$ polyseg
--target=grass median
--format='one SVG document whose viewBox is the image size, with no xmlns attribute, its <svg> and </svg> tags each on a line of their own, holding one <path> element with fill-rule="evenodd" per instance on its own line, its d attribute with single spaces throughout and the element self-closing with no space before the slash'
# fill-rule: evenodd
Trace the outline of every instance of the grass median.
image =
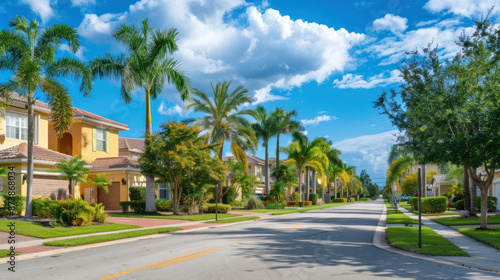
<svg viewBox="0 0 500 280">
<path fill-rule="evenodd" d="M 389 224 L 418 224 L 418 220 L 412 218 L 400 212 L 399 210 L 396 214 L 396 210 L 387 210 L 387 219 L 386 223 Z"/>
<path fill-rule="evenodd" d="M 43 225 L 39 223 L 31 222 L 19 221 L 15 221 L 16 229 L 16 234 L 39 238 L 45 239 L 50 238 L 78 235 L 120 230 L 135 228 L 139 228 L 139 226 L 131 225 L 118 224 L 110 223 L 102 225 L 96 225 L 76 227 L 48 227 Z M 0 231 L 8 232 L 11 230 L 6 226 L 14 220 L 0 220 Z"/>
<path fill-rule="evenodd" d="M 458 228 L 457 231 L 479 241 L 487 244 L 498 249 L 500 249 L 500 228 L 497 228 L 489 230 L 478 230 L 474 228 Z"/>
<path fill-rule="evenodd" d="M 253 220 L 258 219 L 261 217 L 253 216 L 245 216 L 243 217 L 231 218 L 219 220 L 217 221 L 209 221 L 204 223 L 230 223 L 242 221 Z"/>
<path fill-rule="evenodd" d="M 10 256 L 11 250 L 9 250 L 1 249 L 0 252 L 0 258 L 6 257 Z M 20 252 L 16 251 L 15 250 L 15 254 L 16 256 L 20 254 Z"/>
<path fill-rule="evenodd" d="M 476 216 L 478 217 L 471 217 L 467 218 L 457 217 L 437 218 L 431 219 L 434 221 L 441 224 L 448 226 L 472 225 L 480 225 L 480 215 Z M 487 220 L 488 224 L 500 224 L 500 215 L 488 215 L 488 219 Z"/>
<path fill-rule="evenodd" d="M 408 251 L 434 256 L 468 256 L 468 254 L 448 240 L 427 227 L 422 227 L 422 248 L 418 248 L 418 228 L 410 227 L 388 227 L 386 230 L 386 238 L 389 245 L 393 247 Z"/>
<path fill-rule="evenodd" d="M 43 244 L 47 246 L 61 246 L 68 247 L 84 245 L 104 242 L 123 239 L 135 237 L 155 234 L 162 233 L 166 233 L 174 231 L 183 230 L 178 227 L 168 227 L 166 228 L 159 228 L 139 230 L 124 232 L 92 236 L 75 238 L 45 242 Z"/>
<path fill-rule="evenodd" d="M 132 213 L 113 213 L 109 215 L 112 217 L 117 217 L 140 218 L 146 218 L 165 219 L 184 220 L 193 221 L 197 221 L 210 220 L 215 219 L 215 213 L 206 214 L 186 215 L 181 215 L 177 216 L 173 215 L 152 215 Z M 225 218 L 241 216 L 240 214 L 235 214 L 219 213 L 217 218 Z"/>
</svg>

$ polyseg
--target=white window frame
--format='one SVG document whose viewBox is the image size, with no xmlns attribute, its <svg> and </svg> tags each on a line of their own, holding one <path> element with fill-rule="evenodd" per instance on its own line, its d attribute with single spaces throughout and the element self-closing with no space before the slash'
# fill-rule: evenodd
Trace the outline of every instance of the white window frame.
<svg viewBox="0 0 500 280">
<path fill-rule="evenodd" d="M 6 112 L 5 119 L 5 129 L 6 133 L 5 133 L 7 138 L 20 140 L 25 141 L 27 141 L 28 135 L 28 116 L 11 112 Z M 9 127 L 13 127 L 19 130 L 18 133 L 18 137 L 13 137 L 13 135 L 9 135 Z M 15 124 L 13 125 L 9 124 L 7 120 L 8 118 L 12 118 L 17 119 L 17 125 Z M 26 119 L 26 127 L 22 127 L 22 119 Z M 26 131 L 26 139 L 23 139 L 22 134 L 23 129 L 24 130 Z"/>
<path fill-rule="evenodd" d="M 96 128 L 96 150 L 99 151 L 106 151 L 107 144 L 106 141 L 106 130 L 101 128 Z M 102 131 L 102 139 L 99 138 L 99 132 Z M 99 146 L 100 141 L 102 144 L 102 150 Z"/>
</svg>

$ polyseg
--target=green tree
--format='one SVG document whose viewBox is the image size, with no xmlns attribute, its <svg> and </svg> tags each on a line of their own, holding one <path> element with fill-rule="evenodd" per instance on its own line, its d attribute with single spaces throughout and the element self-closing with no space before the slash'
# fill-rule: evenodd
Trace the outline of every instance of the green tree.
<svg viewBox="0 0 500 280">
<path fill-rule="evenodd" d="M 145 175 L 158 178 L 164 182 L 169 182 L 172 194 L 172 204 L 174 214 L 178 214 L 183 188 L 194 188 L 195 190 L 208 184 L 221 181 L 225 178 L 226 168 L 224 164 L 216 158 L 212 158 L 211 153 L 213 146 L 207 145 L 208 136 L 199 137 L 200 131 L 199 127 L 193 126 L 189 127 L 184 124 L 180 124 L 175 122 L 171 122 L 161 126 L 159 133 L 154 134 L 150 137 L 146 138 L 145 152 L 139 159 L 139 166 Z"/>
<path fill-rule="evenodd" d="M 87 162 L 83 160 L 81 156 L 77 156 L 69 160 L 65 158 L 62 158 L 59 163 L 55 164 L 56 169 L 50 171 L 57 172 L 61 173 L 61 178 L 69 181 L 68 190 L 70 196 L 73 196 L 73 190 L 75 182 L 81 183 L 85 183 L 87 180 L 89 171 L 87 167 L 86 169 Z"/>
<path fill-rule="evenodd" d="M 248 90 L 241 85 L 228 94 L 230 83 L 224 81 L 223 83 L 211 84 L 214 97 L 213 99 L 209 98 L 204 92 L 196 89 L 192 89 L 192 96 L 185 105 L 186 109 L 193 108 L 195 112 L 201 112 L 206 114 L 202 117 L 194 122 L 202 131 L 208 131 L 207 143 L 210 145 L 216 144 L 220 145 L 218 153 L 219 160 L 222 160 L 223 150 L 225 142 L 231 142 L 230 147 L 233 154 L 237 160 L 242 162 L 246 170 L 248 170 L 248 164 L 246 158 L 246 151 L 254 152 L 258 144 L 258 140 L 253 131 L 250 123 L 244 116 L 250 116 L 257 118 L 256 111 L 249 109 L 238 110 L 242 105 L 252 102 L 251 97 L 247 94 Z M 219 183 L 217 188 L 219 204 L 222 200 L 222 184 Z"/>
<path fill-rule="evenodd" d="M 401 188 L 402 194 L 407 195 L 413 195 L 418 192 L 418 178 L 417 174 L 413 173 L 415 174 L 407 174 L 400 186 Z"/>
<path fill-rule="evenodd" d="M 268 114 L 263 106 L 257 106 L 256 110 L 257 122 L 252 124 L 252 128 L 255 134 L 258 139 L 262 139 L 265 152 L 265 162 L 264 166 L 265 184 L 265 193 L 269 195 L 270 189 L 270 180 L 268 146 L 270 138 L 276 135 L 278 131 L 278 119 L 272 114 Z"/>
<path fill-rule="evenodd" d="M 324 166 L 324 170 L 323 178 L 326 183 L 327 189 L 330 195 L 330 188 L 332 184 L 335 184 L 338 175 L 343 171 L 346 166 L 344 162 L 340 159 L 341 151 L 332 147 L 332 141 L 327 141 L 326 138 L 320 137 L 314 140 L 312 144 L 315 146 L 319 147 L 326 156 L 328 160 L 326 163 L 328 165 Z"/>
<path fill-rule="evenodd" d="M 0 95 L 8 104 L 11 100 L 10 93 L 16 92 L 27 99 L 28 122 L 27 181 L 26 217 L 32 217 L 33 154 L 34 134 L 34 112 L 33 107 L 36 99 L 35 95 L 39 89 L 48 99 L 51 106 L 51 116 L 57 135 L 61 136 L 68 128 L 72 121 L 71 97 L 67 88 L 56 80 L 59 78 L 71 78 L 75 80 L 81 79 L 80 90 L 86 97 L 90 94 L 93 85 L 90 71 L 83 62 L 74 57 L 56 56 L 58 50 L 63 42 L 67 42 L 71 52 L 76 53 L 80 47 L 79 36 L 74 28 L 66 24 L 53 24 L 43 29 L 39 27 L 38 22 L 34 20 L 28 21 L 25 17 L 17 16 L 10 20 L 9 25 L 13 30 L 0 30 L 0 70 L 14 73 L 9 81 L 0 84 Z"/>
<path fill-rule="evenodd" d="M 246 198 L 250 195 L 254 195 L 256 186 L 255 181 L 255 175 L 247 173 L 242 162 L 234 162 L 230 159 L 227 161 L 229 177 L 230 184 L 226 190 L 222 195 L 222 198 L 232 188 L 239 189 L 242 194 L 242 198 Z"/>
<path fill-rule="evenodd" d="M 169 56 L 178 50 L 177 41 L 178 32 L 174 28 L 153 30 L 149 23 L 148 19 L 144 19 L 141 26 L 125 24 L 119 25 L 111 36 L 126 49 L 127 53 L 116 55 L 107 52 L 103 55 L 96 58 L 90 63 L 93 77 L 107 77 L 121 80 L 121 95 L 125 103 L 130 103 L 132 99 L 132 93 L 137 88 L 144 90 L 146 106 L 145 133 L 146 138 L 152 134 L 151 107 L 151 99 L 156 99 L 163 90 L 166 82 L 174 85 L 180 94 L 182 100 L 186 100 L 189 95 L 189 80 L 180 68 L 180 63 L 176 60 Z M 154 178 L 146 177 L 146 211 L 156 211 L 155 201 Z"/>
<path fill-rule="evenodd" d="M 96 203 L 100 203 L 101 191 L 102 190 L 107 194 L 109 191 L 108 187 L 112 184 L 112 183 L 105 178 L 105 174 L 101 173 L 97 174 L 96 174 L 95 178 L 89 178 L 89 180 L 88 180 L 94 189 L 94 191 L 96 194 L 97 199 Z"/>
<path fill-rule="evenodd" d="M 278 108 L 271 114 L 277 119 L 276 140 L 276 166 L 279 167 L 280 163 L 280 143 L 279 145 L 280 134 L 291 134 L 303 130 L 303 128 L 300 123 L 292 119 L 297 116 L 296 110 L 286 111 Z M 278 177 L 276 180 L 280 179 Z"/>
</svg>

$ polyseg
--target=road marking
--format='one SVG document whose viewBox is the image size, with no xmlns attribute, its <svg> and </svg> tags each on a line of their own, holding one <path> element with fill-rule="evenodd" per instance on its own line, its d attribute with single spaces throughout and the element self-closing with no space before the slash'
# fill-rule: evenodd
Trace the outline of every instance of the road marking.
<svg viewBox="0 0 500 280">
<path fill-rule="evenodd" d="M 319 219 L 319 222 L 323 222 L 324 220 L 325 219 L 321 219 L 320 221 Z"/>
<path fill-rule="evenodd" d="M 242 243 L 240 242 L 236 242 L 232 243 L 232 245 L 237 245 Z"/>
<path fill-rule="evenodd" d="M 285 229 L 285 230 L 290 229 L 296 229 L 301 227 L 300 223 L 299 225 L 296 225 Z"/>
<path fill-rule="evenodd" d="M 191 259 L 207 254 L 221 250 L 222 249 L 206 249 L 208 250 L 204 250 L 184 255 L 166 260 L 154 263 L 131 269 L 114 274 L 107 276 L 99 278 L 97 279 L 100 280 L 104 280 L 127 274 L 143 269 L 155 269 L 167 266 L 174 264 Z"/>
</svg>

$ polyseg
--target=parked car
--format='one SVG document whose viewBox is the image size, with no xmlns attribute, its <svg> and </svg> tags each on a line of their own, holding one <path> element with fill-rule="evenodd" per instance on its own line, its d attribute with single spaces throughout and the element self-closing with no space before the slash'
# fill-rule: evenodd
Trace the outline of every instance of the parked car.
<svg viewBox="0 0 500 280">
<path fill-rule="evenodd" d="M 262 193 L 256 193 L 255 195 L 261 200 L 265 200 L 266 198 L 266 196 Z"/>
</svg>

